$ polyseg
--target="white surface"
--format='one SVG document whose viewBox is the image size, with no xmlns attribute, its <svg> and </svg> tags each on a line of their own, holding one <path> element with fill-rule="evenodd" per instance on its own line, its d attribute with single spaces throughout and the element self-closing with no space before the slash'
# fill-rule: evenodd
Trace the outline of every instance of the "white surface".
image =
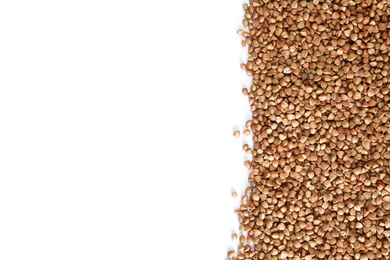
<svg viewBox="0 0 390 260">
<path fill-rule="evenodd" d="M 232 245 L 230 234 L 239 227 L 233 211 L 238 202 L 231 198 L 230 193 L 233 188 L 241 194 L 245 186 L 248 171 L 242 166 L 245 156 L 241 149 L 244 140 L 233 139 L 232 132 L 237 127 L 242 128 L 250 115 L 248 102 L 241 92 L 246 75 L 239 69 L 240 57 L 246 52 L 240 46 L 240 39 L 236 34 L 243 16 L 242 1 L 215 0 L 183 1 L 95 1 L 76 0 L 70 1 L 0 1 L 0 260 L 29 259 L 51 260 L 124 259 L 226 259 L 226 249 Z"/>
</svg>

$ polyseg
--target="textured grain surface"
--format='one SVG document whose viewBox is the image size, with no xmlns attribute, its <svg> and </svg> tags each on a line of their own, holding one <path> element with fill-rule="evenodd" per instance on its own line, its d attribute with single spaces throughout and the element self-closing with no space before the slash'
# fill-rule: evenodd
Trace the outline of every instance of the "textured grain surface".
<svg viewBox="0 0 390 260">
<path fill-rule="evenodd" d="M 390 156 L 389 101 L 390 97 L 388 77 L 390 66 L 389 60 L 390 2 L 369 0 L 303 1 L 252 1 L 244 5 L 245 15 L 243 22 L 245 29 L 237 32 L 243 37 L 242 46 L 248 46 L 249 59 L 240 66 L 253 78 L 251 86 L 243 90 L 249 101 L 253 117 L 248 125 L 253 136 L 253 147 L 244 146 L 243 151 L 250 150 L 254 160 L 244 162 L 245 166 L 250 168 L 249 183 L 245 193 L 248 197 L 235 212 L 240 223 L 240 231 L 246 238 L 241 240 L 237 250 L 228 254 L 231 259 L 389 259 L 390 238 L 390 186 L 389 163 Z"/>
</svg>

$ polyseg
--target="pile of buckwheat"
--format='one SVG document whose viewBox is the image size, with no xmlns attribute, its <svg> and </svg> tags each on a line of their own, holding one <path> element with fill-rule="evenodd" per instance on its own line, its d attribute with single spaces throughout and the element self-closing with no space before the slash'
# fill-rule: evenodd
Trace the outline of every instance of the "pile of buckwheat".
<svg viewBox="0 0 390 260">
<path fill-rule="evenodd" d="M 244 163 L 250 170 L 248 187 L 241 198 L 241 205 L 235 212 L 240 223 L 240 232 L 231 236 L 239 241 L 238 249 L 228 252 L 229 259 L 305 259 L 390 259 L 390 120 L 389 48 L 390 44 L 390 0 L 345 0 L 339 1 L 251 0 L 249 4 L 244 4 L 245 16 L 243 24 L 246 29 L 237 31 L 243 37 L 242 46 L 248 46 L 249 58 L 241 67 L 252 79 L 252 85 L 243 89 L 243 93 L 248 97 L 253 118 L 247 122 L 245 135 L 252 134 L 253 146 L 244 145 L 245 152 L 254 156 L 252 160 Z M 239 137 L 241 132 L 235 131 L 234 136 Z"/>
</svg>

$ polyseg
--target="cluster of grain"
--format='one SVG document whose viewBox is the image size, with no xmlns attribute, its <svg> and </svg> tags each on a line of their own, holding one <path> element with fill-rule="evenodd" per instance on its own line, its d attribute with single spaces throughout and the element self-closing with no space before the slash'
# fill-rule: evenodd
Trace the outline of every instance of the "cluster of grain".
<svg viewBox="0 0 390 260">
<path fill-rule="evenodd" d="M 241 205 L 236 211 L 240 224 L 239 245 L 237 250 L 227 252 L 230 259 L 305 259 L 390 259 L 390 129 L 389 86 L 390 0 L 316 0 L 312 2 L 292 0 L 253 0 L 244 5 L 245 17 L 242 24 L 247 28 L 238 32 L 243 38 L 242 45 L 248 47 L 249 58 L 241 67 L 253 78 L 251 86 L 243 90 L 249 101 L 253 117 L 247 124 L 253 135 L 253 147 L 243 147 L 245 151 L 253 155 L 253 161 L 245 161 L 245 166 L 250 168 L 249 185 L 242 197 Z M 239 132 L 234 135 L 239 138 Z"/>
</svg>

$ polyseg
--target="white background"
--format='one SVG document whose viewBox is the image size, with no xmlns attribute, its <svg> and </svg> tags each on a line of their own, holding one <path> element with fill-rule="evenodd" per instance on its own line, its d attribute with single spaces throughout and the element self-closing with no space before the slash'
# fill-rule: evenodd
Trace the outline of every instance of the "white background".
<svg viewBox="0 0 390 260">
<path fill-rule="evenodd" d="M 225 259 L 227 249 L 233 245 L 229 235 L 239 227 L 233 211 L 238 204 L 229 194 L 235 189 L 242 195 L 249 171 L 243 166 L 245 156 L 241 149 L 244 140 L 232 138 L 232 130 L 243 127 L 250 114 L 247 99 L 241 93 L 241 88 L 250 81 L 239 68 L 245 53 L 235 32 L 240 27 L 243 14 L 241 0 L 151 1 L 85 0 L 39 1 L 0 1 L 0 259 L 80 260 L 165 259 Z"/>
</svg>

